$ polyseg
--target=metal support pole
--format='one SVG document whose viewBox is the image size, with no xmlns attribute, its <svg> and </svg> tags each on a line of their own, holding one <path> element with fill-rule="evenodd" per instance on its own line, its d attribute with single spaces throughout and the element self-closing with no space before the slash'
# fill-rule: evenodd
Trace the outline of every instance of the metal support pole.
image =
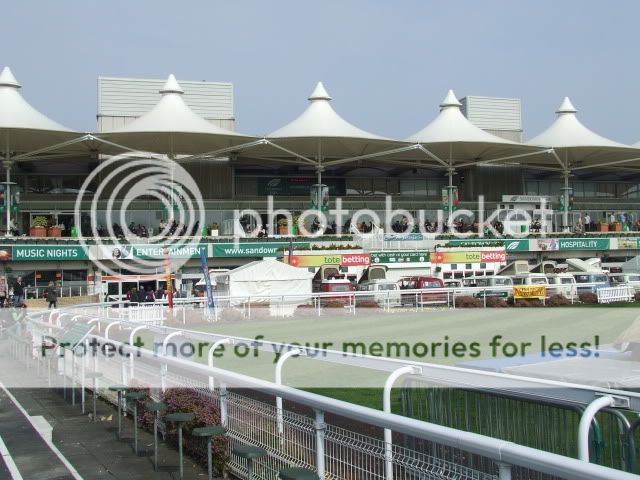
<svg viewBox="0 0 640 480">
<path fill-rule="evenodd" d="M 497 462 L 498 468 L 498 480 L 512 480 L 512 475 L 511 466 L 512 465 L 501 462 Z"/>
<path fill-rule="evenodd" d="M 278 385 L 282 385 L 282 369 L 285 362 L 289 358 L 294 356 L 298 356 L 305 353 L 300 349 L 296 348 L 297 349 L 292 349 L 282 354 L 278 360 L 276 364 L 275 371 L 275 383 Z M 276 396 L 277 418 L 277 426 L 278 434 L 282 435 L 284 430 L 283 425 L 283 410 L 282 399 L 280 396 Z"/>
<path fill-rule="evenodd" d="M 226 427 L 228 427 L 228 393 L 227 388 L 225 383 L 220 383 L 220 391 L 219 395 L 220 403 L 220 408 L 221 424 Z"/>
<path fill-rule="evenodd" d="M 578 459 L 588 462 L 589 460 L 589 434 L 592 421 L 598 412 L 604 408 L 615 406 L 615 400 L 610 396 L 604 396 L 598 398 L 590 403 L 585 409 L 580 418 L 578 436 Z"/>
<path fill-rule="evenodd" d="M 234 344 L 233 340 L 229 339 L 230 338 L 226 338 L 217 341 L 213 343 L 208 352 L 208 365 L 211 369 L 213 367 L 214 353 L 217 348 L 222 345 L 227 344 Z M 214 388 L 214 377 L 209 375 L 209 390 L 213 392 Z"/>
<path fill-rule="evenodd" d="M 129 338 L 129 344 L 133 346 L 134 344 L 134 337 L 136 333 L 148 327 L 145 325 L 141 325 L 136 327 L 131 331 Z M 129 368 L 130 370 L 129 375 L 130 379 L 134 379 L 134 356 L 135 356 L 132 352 L 129 357 Z"/>
<path fill-rule="evenodd" d="M 414 374 L 418 374 L 422 373 L 422 368 L 415 366 L 405 366 L 397 369 L 390 374 L 385 382 L 383 393 L 383 411 L 386 413 L 391 413 L 391 392 L 393 385 L 398 379 L 404 375 Z M 392 436 L 392 433 L 390 429 L 385 429 L 384 432 L 385 454 L 385 480 L 393 480 Z"/>
<path fill-rule="evenodd" d="M 314 427 L 316 438 L 316 467 L 319 478 L 324 480 L 325 472 L 325 438 L 326 424 L 324 420 L 324 412 L 319 410 L 315 410 L 315 418 Z"/>
<path fill-rule="evenodd" d="M 570 171 L 567 167 L 563 171 L 564 185 L 562 194 L 564 202 L 563 209 L 563 231 L 567 232 L 571 231 L 571 225 L 569 225 L 569 193 L 570 189 L 569 184 L 569 179 Z"/>
</svg>

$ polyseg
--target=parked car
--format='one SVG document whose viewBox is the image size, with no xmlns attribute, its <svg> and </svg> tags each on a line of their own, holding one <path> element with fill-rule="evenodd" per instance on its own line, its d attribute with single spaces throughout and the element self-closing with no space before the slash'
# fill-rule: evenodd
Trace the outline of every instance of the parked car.
<svg viewBox="0 0 640 480">
<path fill-rule="evenodd" d="M 373 301 L 382 306 L 401 306 L 401 298 L 400 289 L 397 283 L 389 280 L 381 279 L 376 279 L 363 282 L 357 285 L 356 290 L 360 292 L 371 292 L 371 295 L 357 295 L 357 303 L 361 303 L 369 301 Z"/>
<path fill-rule="evenodd" d="M 471 277 L 464 278 L 464 285 L 468 287 L 480 287 L 487 288 L 487 290 L 481 290 L 473 292 L 472 295 L 477 298 L 490 297 L 499 297 L 506 298 L 511 296 L 513 282 L 511 278 L 507 276 L 502 276 L 497 275 L 493 276 Z M 502 289 L 496 287 L 506 287 Z"/>
<path fill-rule="evenodd" d="M 548 274 L 547 279 L 549 284 L 548 291 L 549 295 L 562 295 L 568 298 L 573 298 L 577 296 L 577 286 L 576 281 L 573 275 L 568 273 L 558 273 L 554 274 Z"/>
<path fill-rule="evenodd" d="M 611 286 L 626 285 L 633 287 L 636 292 L 640 291 L 640 273 L 618 273 L 612 274 L 611 272 L 608 276 L 611 283 Z"/>
<path fill-rule="evenodd" d="M 577 284 L 577 289 L 578 293 L 595 293 L 602 288 L 607 288 L 611 286 L 609 279 L 605 273 L 595 272 L 581 272 L 573 274 Z"/>
<path fill-rule="evenodd" d="M 355 291 L 354 285 L 347 277 L 343 275 L 341 276 L 336 276 L 325 279 L 320 282 L 318 291 L 321 293 L 330 293 L 334 294 L 344 292 L 351 292 Z M 338 303 L 347 304 L 351 302 L 352 295 L 333 295 L 321 297 L 321 304 L 325 305 L 331 303 Z"/>
<path fill-rule="evenodd" d="M 429 277 L 414 276 L 410 277 L 404 277 L 399 280 L 398 284 L 401 290 L 417 290 L 440 289 L 444 288 L 444 284 L 443 280 L 437 277 Z M 401 298 L 402 304 L 419 305 L 447 303 L 447 293 L 443 291 L 438 292 L 425 292 L 401 294 Z"/>
</svg>

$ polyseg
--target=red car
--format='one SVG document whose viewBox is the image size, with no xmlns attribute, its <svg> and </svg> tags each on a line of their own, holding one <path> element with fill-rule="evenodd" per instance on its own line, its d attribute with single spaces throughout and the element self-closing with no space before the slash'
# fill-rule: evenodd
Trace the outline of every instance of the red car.
<svg viewBox="0 0 640 480">
<path fill-rule="evenodd" d="M 400 279 L 398 283 L 401 290 L 416 290 L 439 289 L 444 288 L 444 283 L 442 279 L 435 277 L 404 277 Z M 419 305 L 445 303 L 447 302 L 447 292 L 435 292 L 431 293 L 423 292 L 421 293 L 410 293 L 402 295 L 402 303 L 405 304 Z"/>
</svg>

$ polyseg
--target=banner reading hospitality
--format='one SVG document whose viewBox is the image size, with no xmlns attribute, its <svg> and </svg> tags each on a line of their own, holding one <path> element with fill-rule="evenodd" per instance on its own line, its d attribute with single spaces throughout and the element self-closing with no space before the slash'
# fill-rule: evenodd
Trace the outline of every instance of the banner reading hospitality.
<svg viewBox="0 0 640 480">
<path fill-rule="evenodd" d="M 485 262 L 489 263 L 496 262 L 506 262 L 506 254 L 505 250 L 486 250 L 482 251 L 467 251 L 435 252 L 431 257 L 432 263 L 476 263 Z"/>
<path fill-rule="evenodd" d="M 515 299 L 527 299 L 531 298 L 544 299 L 546 295 L 546 289 L 544 285 L 520 285 L 516 286 L 513 286 L 513 294 Z"/>
</svg>

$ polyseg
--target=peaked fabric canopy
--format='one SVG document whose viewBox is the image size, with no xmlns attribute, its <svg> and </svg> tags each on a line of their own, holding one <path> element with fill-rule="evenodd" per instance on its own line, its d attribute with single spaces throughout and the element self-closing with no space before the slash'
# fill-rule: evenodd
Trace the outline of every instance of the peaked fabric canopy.
<svg viewBox="0 0 640 480">
<path fill-rule="evenodd" d="M 556 153 L 563 168 L 580 169 L 611 164 L 632 162 L 640 156 L 640 150 L 608 139 L 595 133 L 582 124 L 576 115 L 577 111 L 569 98 L 565 97 L 556 112 L 557 116 L 551 125 L 540 134 L 526 143 L 530 145 L 542 145 L 554 148 Z"/>
<path fill-rule="evenodd" d="M 421 144 L 430 152 L 441 160 L 453 167 L 461 163 L 468 164 L 496 160 L 501 158 L 530 153 L 534 154 L 542 149 L 538 147 L 533 147 L 504 139 L 488 133 L 474 125 L 463 115 L 460 108 L 461 104 L 456 97 L 454 91 L 450 90 L 440 105 L 440 112 L 436 118 L 423 129 L 409 137 L 406 141 Z"/>
<path fill-rule="evenodd" d="M 100 138 L 138 150 L 167 154 L 198 154 L 243 144 L 255 139 L 254 138 L 215 126 L 191 110 L 186 104 L 182 96 L 184 92 L 172 73 L 161 91 L 162 97 L 154 108 L 124 127 L 100 134 Z"/>
<path fill-rule="evenodd" d="M 9 67 L 5 67 L 0 74 L 0 151 L 5 154 L 24 153 L 68 141 L 80 136 L 81 134 L 73 131 L 48 118 L 30 105 L 22 96 L 19 90 L 21 86 L 14 76 Z"/>
<path fill-rule="evenodd" d="M 402 143 L 367 132 L 351 124 L 342 118 L 332 107 L 330 103 L 332 99 L 321 82 L 318 82 L 312 93 L 308 98 L 310 103 L 305 111 L 298 117 L 290 123 L 268 135 L 267 139 L 274 143 L 306 157 L 312 157 L 320 160 L 324 158 L 337 158 L 362 155 L 382 151 Z"/>
</svg>

